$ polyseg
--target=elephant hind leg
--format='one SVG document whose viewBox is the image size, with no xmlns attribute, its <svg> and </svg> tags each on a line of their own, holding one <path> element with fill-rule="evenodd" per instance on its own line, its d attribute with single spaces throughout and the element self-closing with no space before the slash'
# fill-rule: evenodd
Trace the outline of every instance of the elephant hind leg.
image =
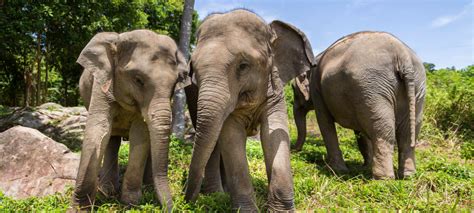
<svg viewBox="0 0 474 213">
<path fill-rule="evenodd" d="M 397 134 L 398 150 L 399 155 L 398 156 L 399 165 L 397 174 L 399 178 L 404 178 L 408 177 L 412 175 L 416 172 L 415 157 L 415 148 L 410 145 L 411 140 L 409 119 L 403 120 L 401 124 L 398 126 L 396 134 Z M 422 123 L 416 123 L 416 131 L 418 135 L 421 124 Z"/>
<path fill-rule="evenodd" d="M 221 163 L 220 151 L 218 146 L 219 142 L 218 143 L 213 151 L 205 169 L 205 174 L 203 182 L 203 186 L 201 190 L 202 193 L 207 194 L 218 192 L 224 192 L 223 187 L 221 179 L 221 175 L 220 171 Z"/>
<path fill-rule="evenodd" d="M 407 115 L 397 126 L 397 137 L 399 157 L 398 178 L 405 178 L 413 175 L 416 171 L 415 151 L 415 147 L 411 147 L 410 122 Z M 415 139 L 418 136 L 421 128 L 422 121 L 423 107 L 423 103 L 417 103 L 416 108 L 416 120 Z M 407 112 L 399 112 L 399 114 L 407 114 Z"/>
<path fill-rule="evenodd" d="M 118 158 L 118 154 L 121 143 L 121 136 L 111 136 L 104 155 L 104 159 L 103 164 L 100 171 L 99 178 L 99 185 L 98 189 L 104 196 L 108 197 L 117 195 L 119 191 L 119 175 Z"/>
<path fill-rule="evenodd" d="M 356 135 L 358 147 L 363 157 L 364 161 L 364 166 L 370 166 L 372 163 L 372 155 L 373 157 L 372 150 L 372 145 L 370 140 L 364 135 L 360 132 L 358 131 L 354 131 L 355 135 Z"/>
<path fill-rule="evenodd" d="M 377 118 L 374 122 L 373 119 L 368 129 L 368 135 L 372 143 L 372 149 L 373 153 L 372 160 L 372 172 L 374 179 L 389 179 L 394 178 L 393 162 L 393 158 L 394 146 L 396 142 L 395 122 L 393 109 L 388 109 L 381 106 L 375 108 L 378 110 L 370 118 Z"/>
<path fill-rule="evenodd" d="M 343 159 L 341 150 L 340 150 L 338 138 L 335 125 L 335 121 L 333 117 L 329 111 L 321 96 L 317 92 L 313 96 L 314 103 L 316 111 L 316 115 L 319 127 L 326 147 L 329 165 L 334 171 L 339 172 L 347 172 L 348 169 Z"/>
<path fill-rule="evenodd" d="M 246 150 L 245 146 L 246 134 L 245 128 L 231 117 L 228 117 L 224 124 L 218 141 L 219 143 L 219 147 L 221 151 L 225 169 L 225 177 L 227 178 L 226 182 L 228 185 L 231 197 L 233 208 L 236 210 L 244 212 L 256 212 L 257 208 L 252 184 L 248 166 L 248 162 L 246 156 Z"/>
</svg>

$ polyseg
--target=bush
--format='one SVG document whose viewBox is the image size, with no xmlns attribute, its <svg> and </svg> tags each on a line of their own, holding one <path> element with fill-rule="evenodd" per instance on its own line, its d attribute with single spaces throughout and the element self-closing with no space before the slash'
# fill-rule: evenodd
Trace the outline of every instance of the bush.
<svg viewBox="0 0 474 213">
<path fill-rule="evenodd" d="M 451 70 L 443 69 L 427 73 L 427 90 L 424 111 L 424 122 L 422 132 L 422 137 L 432 142 L 437 142 L 449 146 L 462 146 L 463 157 L 471 159 L 473 155 L 474 129 L 474 66 L 470 66 L 462 70 Z"/>
</svg>

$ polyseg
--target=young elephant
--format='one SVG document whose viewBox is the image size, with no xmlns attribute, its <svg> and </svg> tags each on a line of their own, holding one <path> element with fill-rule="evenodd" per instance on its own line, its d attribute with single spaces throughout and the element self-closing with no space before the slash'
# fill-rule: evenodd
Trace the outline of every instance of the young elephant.
<svg viewBox="0 0 474 213">
<path fill-rule="evenodd" d="M 393 159 L 394 144 L 398 145 L 399 158 L 398 177 L 409 176 L 415 172 L 415 141 L 421 126 L 423 105 L 425 94 L 425 82 L 426 76 L 424 67 L 419 59 L 411 49 L 398 39 L 390 34 L 382 32 L 359 32 L 341 38 L 325 50 L 317 66 L 311 75 L 310 86 L 310 92 L 316 111 L 318 123 L 328 152 L 329 163 L 335 170 L 347 170 L 340 151 L 334 122 L 338 123 L 342 126 L 360 132 L 362 136 L 358 139 L 369 146 L 367 156 L 372 156 L 372 171 L 374 179 L 394 178 Z"/>
<path fill-rule="evenodd" d="M 294 97 L 293 106 L 293 113 L 295 122 L 297 129 L 297 139 L 296 144 L 292 147 L 294 151 L 298 152 L 302 150 L 304 144 L 306 139 L 307 128 L 306 123 L 306 116 L 309 111 L 314 110 L 314 105 L 312 100 L 310 96 L 309 80 L 311 73 L 315 68 L 313 68 L 309 71 L 304 73 L 296 77 L 291 83 L 292 88 Z M 372 159 L 368 151 L 370 145 L 363 135 L 358 131 L 354 131 L 356 137 L 359 150 L 363 156 L 364 162 L 364 166 L 370 165 Z M 317 64 L 321 55 L 320 53 L 315 60 Z M 331 153 L 328 153 L 329 156 Z"/>
<path fill-rule="evenodd" d="M 294 210 L 292 173 L 290 167 L 289 138 L 286 107 L 283 92 L 283 84 L 297 75 L 310 69 L 314 59 L 308 40 L 301 31 L 290 25 L 277 20 L 268 25 L 254 13 L 240 9 L 227 13 L 211 15 L 205 18 L 198 30 L 197 45 L 191 59 L 191 72 L 196 84 L 197 98 L 188 97 L 188 101 L 198 103 L 193 107 L 197 110 L 196 136 L 186 189 L 185 199 L 189 201 L 197 198 L 205 172 L 206 164 L 219 164 L 219 157 L 210 159 L 212 153 L 220 152 L 224 165 L 226 184 L 231 195 L 233 206 L 241 211 L 253 211 L 257 210 L 245 152 L 246 137 L 256 133 L 259 126 L 269 184 L 268 207 L 275 210 Z"/>
<path fill-rule="evenodd" d="M 121 201 L 128 204 L 134 204 L 138 202 L 141 196 L 141 187 L 145 164 L 151 148 L 153 181 L 157 195 L 161 203 L 171 209 L 172 203 L 167 177 L 169 135 L 171 114 L 170 99 L 175 89 L 180 89 L 190 83 L 186 63 L 173 40 L 167 36 L 159 35 L 149 30 L 137 30 L 120 34 L 109 32 L 96 34 L 82 51 L 77 61 L 84 69 L 79 85 L 81 95 L 89 112 L 82 149 L 80 164 L 73 196 L 73 204 L 82 207 L 90 206 L 94 201 L 98 183 L 97 177 L 104 157 L 99 186 L 105 193 L 113 193 L 118 191 L 118 176 L 117 153 L 120 145 L 121 137 L 128 137 L 130 141 L 130 154 L 127 168 L 122 185 Z"/>
</svg>

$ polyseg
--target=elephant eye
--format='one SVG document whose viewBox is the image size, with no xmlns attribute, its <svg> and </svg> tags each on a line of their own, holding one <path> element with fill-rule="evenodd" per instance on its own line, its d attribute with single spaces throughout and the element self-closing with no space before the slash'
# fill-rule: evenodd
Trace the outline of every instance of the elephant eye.
<svg viewBox="0 0 474 213">
<path fill-rule="evenodd" d="M 238 71 L 241 72 L 247 70 L 250 66 L 250 64 L 246 62 L 241 62 L 238 67 Z"/>
<path fill-rule="evenodd" d="M 141 87 L 145 86 L 144 85 L 144 82 L 141 78 L 137 76 L 136 78 L 135 76 L 135 80 L 134 80 L 137 85 Z"/>
</svg>

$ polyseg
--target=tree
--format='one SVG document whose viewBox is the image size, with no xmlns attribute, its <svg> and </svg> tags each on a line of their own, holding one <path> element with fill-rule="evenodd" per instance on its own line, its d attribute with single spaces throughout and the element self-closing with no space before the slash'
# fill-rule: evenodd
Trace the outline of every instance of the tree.
<svg viewBox="0 0 474 213">
<path fill-rule="evenodd" d="M 27 1 L 21 0 L 4 2 L 0 0 L 0 72 L 0 104 L 11 106 L 34 106 L 49 101 L 58 102 L 65 106 L 78 105 L 80 101 L 78 89 L 78 82 L 83 69 L 75 62 L 80 52 L 87 43 L 96 33 L 106 31 L 124 32 L 130 30 L 147 28 L 161 34 L 168 35 L 177 41 L 179 35 L 180 19 L 183 12 L 183 0 L 137 0 L 127 1 L 123 0 L 105 1 Z M 197 25 L 197 13 L 193 13 L 192 30 L 194 32 Z"/>
<path fill-rule="evenodd" d="M 186 60 L 190 59 L 189 58 L 190 48 L 190 41 L 192 30 L 194 0 L 185 0 L 184 5 L 183 14 L 181 20 L 180 32 L 179 41 L 179 49 L 183 54 Z M 177 138 L 182 139 L 184 138 L 185 122 L 185 105 L 186 99 L 184 89 L 179 89 L 181 90 L 176 91 L 173 98 L 173 132 Z"/>
<path fill-rule="evenodd" d="M 427 72 L 431 72 L 435 71 L 435 64 L 426 62 L 424 62 L 423 65 L 424 65 L 425 69 Z"/>
</svg>

